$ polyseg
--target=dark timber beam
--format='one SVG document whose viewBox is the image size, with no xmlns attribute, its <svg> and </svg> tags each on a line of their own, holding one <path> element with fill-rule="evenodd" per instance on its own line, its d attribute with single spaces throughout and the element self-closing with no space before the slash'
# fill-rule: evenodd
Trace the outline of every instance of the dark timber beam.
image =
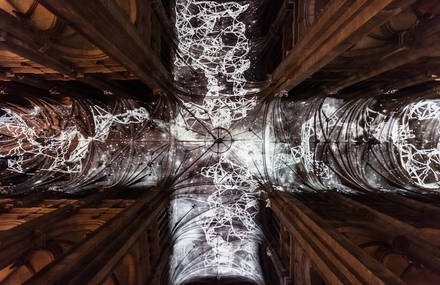
<svg viewBox="0 0 440 285">
<path fill-rule="evenodd" d="M 107 192 L 98 192 L 84 199 L 57 209 L 50 213 L 43 215 L 28 222 L 19 225 L 7 231 L 0 231 L 0 269 L 5 267 L 16 261 L 19 258 L 26 252 L 32 249 L 35 243 L 35 239 L 36 233 L 44 234 L 55 224 L 77 213 L 80 209 L 102 200 L 120 192 L 119 190 L 111 193 Z"/>
<path fill-rule="evenodd" d="M 393 82 L 386 84 L 381 85 L 380 88 L 383 92 L 395 90 L 397 91 L 405 88 L 424 83 L 437 81 L 436 80 L 438 72 L 434 72 L 424 71 L 426 72 L 417 73 L 413 76 L 409 78 L 405 79 L 397 80 Z"/>
<path fill-rule="evenodd" d="M 94 76 L 84 76 L 81 72 L 81 70 L 76 69 L 73 64 L 62 58 L 58 54 L 51 52 L 50 48 L 46 49 L 40 39 L 38 33 L 30 28 L 13 16 L 2 9 L 0 9 L 0 30 L 3 34 L 0 40 L 0 48 L 6 49 L 20 56 L 52 69 L 60 73 L 81 81 L 85 83 L 101 90 L 108 90 L 114 93 L 124 94 L 124 91 L 104 80 Z"/>
<path fill-rule="evenodd" d="M 414 61 L 427 56 L 436 56 L 440 55 L 439 48 L 440 50 L 440 16 L 436 16 L 436 17 L 416 28 L 414 32 L 415 41 L 402 52 L 393 54 L 387 58 L 380 61 L 380 64 L 375 63 L 365 67 L 359 72 L 339 82 L 328 85 L 323 88 L 330 94 L 335 94 L 345 88 L 360 82 L 366 80 Z"/>
<path fill-rule="evenodd" d="M 335 0 L 329 2 L 323 11 L 308 30 L 303 38 L 296 45 L 291 51 L 288 57 L 278 66 L 274 72 L 269 86 L 260 92 L 260 98 L 265 99 L 283 91 L 289 91 L 326 65 L 335 58 L 347 50 L 376 27 L 384 23 L 391 17 L 399 13 L 411 4 L 416 0 Z"/>
<path fill-rule="evenodd" d="M 374 224 L 383 229 L 386 229 L 393 234 L 397 245 L 395 250 L 411 257 L 418 262 L 422 264 L 434 272 L 440 273 L 440 250 L 437 244 L 424 234 L 422 230 L 393 217 L 387 215 L 376 210 L 371 207 L 362 204 L 341 194 L 334 192 L 327 192 L 328 199 L 339 203 L 343 208 L 348 206 L 354 209 L 361 210 L 367 215 L 368 215 Z M 412 203 L 413 207 L 416 203 Z M 431 207 L 429 211 L 433 211 Z"/>
<path fill-rule="evenodd" d="M 356 246 L 338 232 L 311 210 L 290 194 L 274 191 L 270 196 L 271 208 L 280 221 L 280 223 L 286 227 L 289 232 L 291 237 L 295 238 L 295 243 L 303 249 L 305 254 L 309 257 L 327 283 L 328 284 L 344 284 L 403 285 L 404 283 L 381 264 L 370 256 L 360 248 Z"/>
<path fill-rule="evenodd" d="M 151 0 L 151 3 L 154 10 L 162 26 L 162 27 L 165 31 L 165 33 L 169 39 L 173 39 L 175 36 L 174 32 L 174 28 L 168 16 L 164 6 L 163 5 L 162 0 Z"/>
<path fill-rule="evenodd" d="M 292 13 L 292 7 L 293 5 L 291 0 L 284 0 L 278 13 L 275 19 L 271 25 L 264 39 L 263 48 L 263 54 L 267 54 L 273 47 L 276 43 L 279 38 L 282 34 L 282 29 L 284 24 L 290 13 Z"/>
<path fill-rule="evenodd" d="M 160 210 L 166 208 L 168 204 L 168 197 L 165 191 L 161 191 L 158 187 L 147 191 L 132 205 L 106 223 L 97 231 L 92 234 L 81 244 L 73 248 L 58 260 L 52 263 L 34 275 L 31 279 L 27 280 L 24 284 L 101 284 L 117 265 L 120 261 L 131 249 L 136 242 L 146 231 L 151 224 L 156 222 L 156 217 Z"/>
<path fill-rule="evenodd" d="M 74 29 L 81 33 L 92 43 L 98 47 L 115 60 L 124 66 L 151 88 L 165 91 L 169 94 L 173 93 L 173 85 L 171 75 L 162 64 L 159 57 L 155 55 L 151 49 L 141 37 L 135 27 L 130 21 L 128 16 L 118 5 L 115 0 L 40 0 L 42 4 L 56 15 L 64 19 L 71 24 Z"/>
<path fill-rule="evenodd" d="M 14 74 L 14 77 L 11 78 L 11 81 L 24 85 L 43 90 L 48 91 L 53 90 L 53 89 L 58 87 L 58 84 L 56 83 L 45 80 L 42 78 L 38 78 L 37 76 L 25 74 Z"/>
</svg>

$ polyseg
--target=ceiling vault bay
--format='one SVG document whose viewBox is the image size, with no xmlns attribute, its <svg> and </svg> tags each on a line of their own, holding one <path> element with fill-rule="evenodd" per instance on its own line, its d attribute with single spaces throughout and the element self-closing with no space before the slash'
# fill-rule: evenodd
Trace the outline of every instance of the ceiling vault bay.
<svg viewBox="0 0 440 285">
<path fill-rule="evenodd" d="M 0 284 L 188 284 L 435 284 L 440 282 L 439 196 L 440 182 L 440 100 L 438 94 L 440 31 L 440 6 L 431 0 L 258 0 L 254 1 L 168 0 L 0 0 L 0 194 Z"/>
</svg>

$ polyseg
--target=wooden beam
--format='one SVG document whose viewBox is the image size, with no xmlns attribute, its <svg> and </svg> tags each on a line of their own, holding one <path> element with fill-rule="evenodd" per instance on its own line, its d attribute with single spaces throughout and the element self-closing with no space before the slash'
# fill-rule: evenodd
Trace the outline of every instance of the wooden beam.
<svg viewBox="0 0 440 285">
<path fill-rule="evenodd" d="M 126 255 L 143 234 L 145 234 L 145 230 L 151 223 L 155 223 L 155 220 L 159 211 L 168 206 L 168 202 L 162 195 L 162 199 L 157 201 L 154 205 L 154 207 L 145 207 L 137 216 L 133 218 L 129 225 L 112 240 L 106 245 L 104 249 L 94 256 L 90 262 L 82 268 L 80 273 L 79 273 L 71 280 L 66 280 L 68 284 L 101 284 L 108 276 L 118 264 L 122 258 Z"/>
<path fill-rule="evenodd" d="M 126 95 L 124 91 L 104 80 L 94 76 L 84 76 L 80 69 L 76 68 L 73 64 L 48 49 L 42 48 L 44 46 L 39 37 L 37 32 L 26 26 L 16 18 L 2 9 L 0 9 L 0 31 L 3 31 L 5 35 L 0 43 L 0 47 L 8 50 L 18 55 L 54 70 L 60 73 L 81 81 L 85 83 L 101 90 L 109 90 L 115 93 Z"/>
<path fill-rule="evenodd" d="M 161 24 L 162 28 L 165 32 L 166 37 L 170 40 L 175 39 L 174 27 L 172 25 L 169 18 L 164 6 L 162 0 L 150 0 L 151 2 L 152 8 L 153 8 L 156 15 Z"/>
<path fill-rule="evenodd" d="M 42 96 L 54 97 L 55 98 L 59 96 L 65 97 L 66 96 L 80 98 L 93 98 L 99 100 L 104 100 L 109 97 L 109 95 L 101 90 L 96 90 L 84 84 L 79 84 L 79 82 L 52 80 L 48 80 L 42 76 L 37 76 L 30 74 L 15 74 L 15 76 L 11 78 L 11 88 L 7 88 L 12 94 L 16 94 L 20 96 L 24 94 L 30 94 L 37 95 L 34 93 L 38 92 Z M 125 98 L 135 98 L 140 100 L 144 100 L 146 99 L 145 95 L 140 95 L 136 93 L 132 93 L 128 94 L 121 90 L 119 93 L 113 93 L 110 96 L 125 96 Z M 108 91 L 119 92 L 112 89 L 103 89 Z M 28 87 L 28 89 L 19 87 Z M 9 83 L 5 85 L 9 87 Z"/>
<path fill-rule="evenodd" d="M 376 197 L 382 197 L 393 202 L 423 213 L 440 222 L 440 207 L 424 203 L 404 196 L 399 194 L 390 193 L 386 193 L 383 195 L 377 195 Z"/>
<path fill-rule="evenodd" d="M 39 79 L 36 77 L 32 75 L 24 74 L 15 74 L 15 75 L 11 80 L 17 83 L 47 91 L 48 91 L 58 86 L 56 85 L 58 84 L 45 80 Z"/>
<path fill-rule="evenodd" d="M 155 188 L 147 191 L 133 204 L 126 209 L 120 214 L 113 218 L 92 235 L 83 243 L 73 248 L 60 259 L 52 263 L 34 275 L 31 279 L 27 280 L 24 284 L 86 284 L 90 281 L 93 284 L 100 284 L 107 276 L 125 254 L 128 253 L 132 246 L 145 231 L 148 226 L 154 221 L 155 215 L 165 204 L 167 194 L 159 189 Z"/>
<path fill-rule="evenodd" d="M 269 246 L 270 254 L 270 259 L 272 263 L 279 280 L 283 283 L 279 285 L 284 285 L 284 280 L 289 279 L 290 275 L 288 270 L 282 260 L 280 256 L 280 252 L 276 249 L 272 247 Z"/>
<path fill-rule="evenodd" d="M 408 47 L 402 52 L 394 54 L 385 59 L 365 67 L 359 72 L 341 81 L 325 86 L 324 89 L 328 94 L 335 94 L 345 88 L 360 82 L 366 80 L 414 61 L 427 56 L 440 56 L 440 16 L 436 16 L 436 17 L 416 28 L 414 32 L 415 39 L 413 44 Z"/>
<path fill-rule="evenodd" d="M 354 245 L 308 208 L 289 194 L 276 191 L 272 193 L 270 197 L 272 209 L 279 218 L 282 223 L 287 227 L 297 243 L 305 252 L 319 271 L 324 279 L 330 284 L 379 284 L 383 285 L 398 284 L 405 284 L 381 264 L 375 260 L 360 248 Z"/>
<path fill-rule="evenodd" d="M 284 0 L 277 14 L 275 19 L 272 23 L 267 33 L 264 38 L 262 53 L 264 55 L 270 51 L 276 43 L 282 34 L 283 27 L 286 23 L 286 19 L 292 14 L 292 7 L 291 0 Z"/>
<path fill-rule="evenodd" d="M 380 90 L 383 92 L 391 91 L 394 90 L 398 90 L 428 82 L 432 82 L 436 81 L 436 77 L 439 72 L 428 72 L 427 71 L 420 73 L 418 72 L 412 76 L 405 79 L 396 80 L 393 82 L 379 85 Z"/>
<path fill-rule="evenodd" d="M 308 285 L 312 284 L 311 280 L 310 279 L 310 270 L 311 268 L 310 259 L 306 254 L 304 250 L 296 243 L 295 244 L 292 257 L 293 261 L 293 284 L 296 285 Z"/>
<path fill-rule="evenodd" d="M 131 253 L 134 257 L 137 265 L 142 270 L 136 270 L 136 285 L 144 285 L 151 274 L 150 257 L 150 251 L 148 239 L 148 235 L 147 231 L 144 231 L 137 243 L 137 246 L 131 249 Z"/>
<path fill-rule="evenodd" d="M 169 258 L 172 252 L 172 250 L 171 239 L 169 239 L 162 249 L 163 249 L 160 254 L 159 257 L 158 261 L 155 265 L 153 269 L 153 276 L 148 280 L 154 285 L 159 285 L 163 284 L 162 279 L 164 271 L 168 267 L 166 267 L 169 262 Z M 149 282 L 147 283 L 150 284 Z"/>
<path fill-rule="evenodd" d="M 147 46 L 151 47 L 151 37 L 152 25 L 151 20 L 152 12 L 152 6 L 151 1 L 140 0 L 136 0 L 136 4 L 138 9 L 136 13 L 136 21 L 135 25 L 138 32 L 143 39 Z"/>
<path fill-rule="evenodd" d="M 329 2 L 323 11 L 309 29 L 305 35 L 296 45 L 291 51 L 289 55 L 276 69 L 272 75 L 271 82 L 269 86 L 260 92 L 259 97 L 263 99 L 269 98 L 282 91 L 289 91 L 326 65 L 332 60 L 347 50 L 376 27 L 384 23 L 391 17 L 399 13 L 411 4 L 416 0 L 335 0 Z"/>
<path fill-rule="evenodd" d="M 23 94 L 31 94 L 35 96 L 47 96 L 48 92 L 40 88 L 37 88 L 28 84 L 25 84 L 13 81 L 2 81 L 4 82 L 0 82 L 0 86 L 4 87 L 3 88 L 3 91 L 9 96 L 23 96 Z"/>
<path fill-rule="evenodd" d="M 162 64 L 159 57 L 155 54 L 140 35 L 125 13 L 118 5 L 115 0 L 96 0 L 92 1 L 86 0 L 40 0 L 41 4 L 58 16 L 66 20 L 75 29 L 82 34 L 92 43 L 98 47 L 115 60 L 128 69 L 151 88 L 166 91 L 170 96 L 174 91 L 172 78 L 170 74 Z"/>
<path fill-rule="evenodd" d="M 289 275 L 292 276 L 290 277 L 295 276 L 296 260 L 295 255 L 297 252 L 299 247 L 297 243 L 295 241 L 293 237 L 290 239 L 289 252 Z M 295 282 L 294 284 L 296 284 Z"/>
<path fill-rule="evenodd" d="M 431 270 L 440 273 L 440 250 L 437 244 L 433 244 L 428 237 L 425 236 L 421 230 L 404 222 L 380 212 L 368 206 L 362 204 L 335 192 L 328 192 L 329 199 L 333 199 L 343 205 L 361 210 L 373 219 L 373 223 L 379 227 L 385 229 L 397 238 L 406 240 L 404 248 L 399 248 L 398 250 L 411 257 Z"/>
<path fill-rule="evenodd" d="M 97 202 L 106 197 L 111 196 L 116 193 L 103 192 L 99 192 L 72 204 L 67 205 L 53 211 L 53 212 L 43 215 L 28 222 L 24 223 L 9 230 L 0 232 L 0 268 L 2 268 L 9 265 L 22 256 L 25 252 L 30 250 L 34 245 L 35 232 L 44 233 L 55 224 L 60 221 L 77 213 L 79 209 Z"/>
</svg>

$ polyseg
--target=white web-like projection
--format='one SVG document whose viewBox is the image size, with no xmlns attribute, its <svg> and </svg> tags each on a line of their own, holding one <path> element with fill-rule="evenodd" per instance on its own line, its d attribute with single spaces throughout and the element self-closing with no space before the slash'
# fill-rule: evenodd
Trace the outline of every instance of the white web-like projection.
<svg viewBox="0 0 440 285">
<path fill-rule="evenodd" d="M 1 110 L 5 113 L 0 118 L 0 133 L 4 134 L 13 139 L 13 145 L 7 149 L 3 148 L 0 153 L 0 158 L 6 158 L 8 163 L 8 169 L 13 172 L 24 173 L 23 167 L 24 157 L 29 156 L 51 158 L 51 164 L 47 167 L 40 170 L 61 173 L 78 173 L 82 171 L 82 162 L 89 151 L 89 146 L 91 142 L 96 141 L 104 142 L 107 138 L 112 124 L 132 124 L 141 123 L 149 120 L 149 114 L 146 109 L 142 107 L 133 109 L 120 114 L 113 114 L 98 106 L 91 107 L 95 129 L 94 130 L 94 135 L 86 137 L 78 129 L 76 125 L 69 125 L 64 128 L 57 130 L 53 135 L 46 135 L 40 126 L 35 126 L 34 121 L 42 115 L 38 106 L 28 112 L 18 113 L 6 108 Z M 70 113 L 71 106 L 60 106 L 62 113 Z"/>
<path fill-rule="evenodd" d="M 184 0 L 176 2 L 176 27 L 179 43 L 178 48 L 181 55 L 175 59 L 176 76 L 179 69 L 190 66 L 195 70 L 201 70 L 207 80 L 207 92 L 202 104 L 198 104 L 191 102 L 184 103 L 195 118 L 208 122 L 213 128 L 218 127 L 229 128 L 232 122 L 246 117 L 247 113 L 255 107 L 257 102 L 256 98 L 246 98 L 249 90 L 246 86 L 246 80 L 243 73 L 250 67 L 249 52 L 249 41 L 246 36 L 246 25 L 238 19 L 248 8 L 249 4 L 242 4 L 234 2 L 218 3 L 214 1 Z M 185 122 L 192 119 L 188 117 L 182 118 Z M 221 24 L 227 20 L 227 24 Z"/>
<path fill-rule="evenodd" d="M 149 112 L 143 107 L 135 108 L 131 110 L 128 110 L 123 113 L 117 114 L 112 114 L 106 110 L 98 106 L 94 106 L 92 109 L 95 126 L 95 135 L 89 139 L 94 140 L 105 141 L 110 133 L 110 129 L 113 124 L 120 124 L 124 125 L 133 124 L 139 124 L 149 120 L 150 118 Z"/>
<path fill-rule="evenodd" d="M 342 100 L 331 98 L 313 98 L 306 102 L 300 102 L 292 104 L 293 110 L 281 110 L 276 109 L 277 115 L 289 113 L 296 114 L 299 122 L 289 127 L 285 125 L 277 127 L 283 134 L 287 134 L 287 138 L 283 138 L 282 144 L 277 142 L 269 148 L 275 148 L 273 167 L 274 174 L 279 184 L 293 191 L 301 191 L 305 188 L 317 190 L 334 189 L 347 192 L 348 188 L 342 184 L 337 172 L 334 161 L 332 152 L 339 153 L 338 148 L 346 146 L 349 139 L 354 143 L 356 141 L 351 134 L 355 134 L 351 125 L 343 124 L 346 112 L 344 112 L 345 108 L 351 105 L 345 105 Z M 289 128 L 287 130 L 283 129 L 285 127 Z M 346 136 L 347 132 L 351 135 Z"/>
<path fill-rule="evenodd" d="M 306 101 L 307 109 L 299 104 L 291 110 L 278 110 L 279 114 L 300 112 L 301 121 L 291 127 L 284 125 L 280 127 L 281 133 L 293 136 L 287 138 L 280 136 L 282 142 L 274 144 L 269 160 L 273 158 L 273 171 L 279 184 L 295 191 L 304 187 L 316 190 L 320 189 L 353 192 L 360 188 L 369 191 L 412 191 L 437 190 L 440 185 L 440 145 L 439 141 L 440 115 L 440 100 L 436 99 L 417 100 L 402 107 L 394 103 L 372 98 L 352 100 L 346 100 L 330 98 L 317 99 Z"/>
<path fill-rule="evenodd" d="M 240 264 L 242 268 L 234 270 L 240 274 L 253 272 L 254 274 L 258 274 L 258 270 L 255 266 L 256 259 L 251 255 L 256 249 L 256 245 L 249 241 L 259 234 L 259 228 L 256 226 L 255 219 L 258 212 L 258 203 L 253 192 L 257 187 L 254 183 L 252 175 L 247 168 L 235 164 L 235 163 L 223 157 L 219 163 L 202 169 L 202 174 L 207 177 L 213 178 L 216 189 L 208 198 L 206 202 L 211 212 L 203 221 L 201 227 L 204 233 L 206 240 L 206 244 L 213 249 L 208 253 L 204 259 L 204 264 L 207 268 L 215 266 L 219 269 L 218 274 L 225 274 L 230 273 L 231 268 L 237 267 L 232 262 L 237 254 L 239 256 L 245 253 L 247 255 Z M 226 172 L 225 168 L 234 169 Z M 233 196 L 233 200 L 228 199 Z"/>
<path fill-rule="evenodd" d="M 202 169 L 202 175 L 209 178 L 213 179 L 216 190 L 207 199 L 209 206 L 215 213 L 202 227 L 206 234 L 207 243 L 214 247 L 217 243 L 217 234 L 216 229 L 221 229 L 228 228 L 224 239 L 226 247 L 230 237 L 234 239 L 245 240 L 257 234 L 259 230 L 256 226 L 255 221 L 255 217 L 258 211 L 258 204 L 255 198 L 255 192 L 257 186 L 252 174 L 246 167 L 240 166 L 222 155 L 219 162 L 211 166 L 206 167 Z M 232 192 L 235 196 L 234 200 L 230 204 L 225 197 L 231 196 Z M 233 221 L 240 221 L 235 228 Z M 225 247 L 222 254 L 229 254 Z"/>
<path fill-rule="evenodd" d="M 398 149 L 401 164 L 415 184 L 421 187 L 431 189 L 437 189 L 440 185 L 440 142 L 436 141 L 433 145 L 431 141 L 423 140 L 423 132 L 416 130 L 421 126 L 426 125 L 430 127 L 428 131 L 435 133 L 439 133 L 440 115 L 440 100 L 423 100 L 406 106 L 400 114 L 400 119 L 393 129 L 392 140 L 394 146 Z"/>
<path fill-rule="evenodd" d="M 206 80 L 206 92 L 200 101 L 182 102 L 182 107 L 171 129 L 178 141 L 202 142 L 203 140 L 216 141 L 209 134 L 200 135 L 201 123 L 206 128 L 212 130 L 220 128 L 230 131 L 235 121 L 244 120 L 257 104 L 257 99 L 249 94 L 254 91 L 248 87 L 244 74 L 250 67 L 249 53 L 250 49 L 249 40 L 246 35 L 246 25 L 239 19 L 250 5 L 245 3 L 193 0 L 176 0 L 176 26 L 179 55 L 175 59 L 175 78 L 177 82 L 186 76 L 189 68 L 195 72 L 199 72 Z M 206 207 L 210 210 L 202 214 L 197 223 L 200 230 L 203 234 L 204 246 L 210 248 L 201 255 L 203 269 L 198 274 L 208 276 L 239 275 L 261 282 L 262 278 L 256 255 L 257 246 L 254 241 L 260 232 L 254 219 L 258 211 L 258 203 L 256 197 L 257 184 L 254 171 L 253 158 L 261 152 L 261 141 L 256 142 L 232 142 L 230 150 L 217 154 L 217 158 L 209 165 L 201 169 L 201 175 L 213 182 L 205 201 L 200 202 L 200 207 Z M 187 276 L 176 276 L 174 282 L 178 284 L 195 273 L 193 269 L 188 267 Z M 181 241 L 176 246 L 175 252 L 188 252 L 185 248 L 190 246 L 189 242 Z M 175 264 L 185 257 L 175 253 L 173 259 Z"/>
<path fill-rule="evenodd" d="M 294 165 L 300 163 L 302 163 L 304 167 L 307 172 L 312 172 L 318 177 L 322 179 L 329 179 L 330 175 L 330 170 L 325 163 L 314 158 L 313 153 L 311 149 L 311 141 L 314 137 L 316 132 L 318 137 L 321 133 L 321 130 L 316 131 L 314 125 L 314 121 L 312 117 L 303 123 L 301 127 L 301 145 L 289 146 L 289 154 L 285 155 L 284 157 L 280 157 L 281 160 L 277 163 L 280 168 L 282 163 L 285 166 Z M 333 120 L 329 120 L 330 123 L 333 123 Z"/>
<path fill-rule="evenodd" d="M 229 159 L 225 156 L 221 156 L 217 164 L 202 168 L 202 175 L 206 177 L 212 178 L 216 186 L 219 190 L 223 190 L 227 189 L 232 190 L 238 190 L 247 189 L 248 192 L 253 192 L 257 187 L 257 186 L 253 178 L 253 175 L 249 169 L 244 166 L 239 165 L 235 163 Z"/>
</svg>

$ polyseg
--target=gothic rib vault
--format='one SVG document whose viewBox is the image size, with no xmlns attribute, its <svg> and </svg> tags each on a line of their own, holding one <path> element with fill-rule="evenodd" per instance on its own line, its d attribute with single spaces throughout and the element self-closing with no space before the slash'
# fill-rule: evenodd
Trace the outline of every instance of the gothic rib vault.
<svg viewBox="0 0 440 285">
<path fill-rule="evenodd" d="M 169 196 L 168 282 L 173 285 L 194 284 L 219 280 L 267 285 L 268 275 L 261 248 L 270 235 L 262 218 L 272 208 L 280 225 L 290 223 L 283 210 L 293 208 L 286 192 L 315 202 L 332 192 L 357 197 L 371 193 L 389 193 L 412 197 L 437 195 L 440 184 L 440 100 L 432 66 L 421 88 L 405 89 L 421 82 L 406 83 L 394 69 L 420 59 L 419 66 L 430 65 L 428 57 L 437 60 L 439 41 L 437 10 L 429 14 L 425 1 L 339 1 L 314 1 L 308 6 L 301 1 L 281 1 L 271 25 L 260 19 L 270 5 L 267 1 L 234 1 L 178 0 L 166 5 L 161 1 L 152 1 L 155 22 L 163 28 L 158 44 L 145 47 L 137 16 L 142 6 L 136 1 L 94 2 L 86 12 L 80 9 L 88 1 L 65 1 L 43 0 L 44 11 L 64 20 L 51 28 L 68 38 L 73 32 L 65 26 L 65 20 L 82 36 L 80 46 L 93 41 L 88 52 L 102 58 L 94 62 L 112 70 L 97 78 L 90 67 L 74 68 L 66 75 L 104 91 L 105 96 L 89 91 L 92 96 L 80 95 L 75 87 L 59 84 L 48 94 L 13 95 L 14 84 L 3 92 L 0 105 L 0 184 L 2 194 L 8 197 L 48 191 L 82 196 L 96 189 L 123 189 L 135 192 L 159 188 Z M 29 49 L 36 47 L 29 66 L 39 67 L 36 58 L 51 63 L 41 74 L 67 74 L 60 67 L 84 64 L 91 59 L 62 56 L 59 63 L 42 56 L 60 55 L 36 39 Z M 289 38 L 289 25 L 284 25 L 281 46 L 275 45 L 274 30 L 281 22 L 300 17 L 301 11 L 306 12 L 307 33 L 297 24 L 296 39 Z M 330 283 L 343 280 L 365 280 L 367 271 L 377 266 L 366 262 L 352 270 L 365 270 L 352 276 L 342 269 L 337 278 L 325 276 Z M 17 42 L 28 27 L 16 27 L 7 34 L 5 42 L 24 58 L 26 54 Z M 153 96 L 147 100 L 137 95 L 123 96 L 138 84 L 127 80 L 133 76 L 149 86 Z M 373 282 L 399 284 L 400 280 L 388 271 L 380 269 Z M 372 54 L 371 58 L 389 68 L 380 72 L 361 58 L 362 54 Z M 17 16 L 3 15 L 2 30 L 18 23 Z M 266 62 L 279 56 L 266 51 L 281 49 L 281 63 L 274 69 Z M 121 39 L 112 42 L 112 30 L 105 28 L 106 17 L 114 17 L 111 26 Z M 343 68 L 357 56 L 360 63 L 345 68 L 358 69 L 351 73 Z M 382 81 L 374 76 L 387 72 L 390 79 Z M 314 267 L 325 268 L 315 255 Z M 112 81 L 111 77 L 125 80 L 127 85 Z M 285 242 L 293 242 L 294 234 L 290 238 L 277 237 Z M 415 259 L 422 264 L 428 259 L 416 255 Z M 427 268 L 436 272 L 436 260 Z M 393 86 L 394 81 L 400 81 L 403 86 Z M 105 12 L 93 15 L 99 7 Z M 269 80 L 264 72 L 272 70 Z M 47 41 L 60 39 L 58 34 Z M 398 19 L 387 23 L 395 15 Z M 36 278 L 45 278 L 41 272 Z"/>
</svg>

